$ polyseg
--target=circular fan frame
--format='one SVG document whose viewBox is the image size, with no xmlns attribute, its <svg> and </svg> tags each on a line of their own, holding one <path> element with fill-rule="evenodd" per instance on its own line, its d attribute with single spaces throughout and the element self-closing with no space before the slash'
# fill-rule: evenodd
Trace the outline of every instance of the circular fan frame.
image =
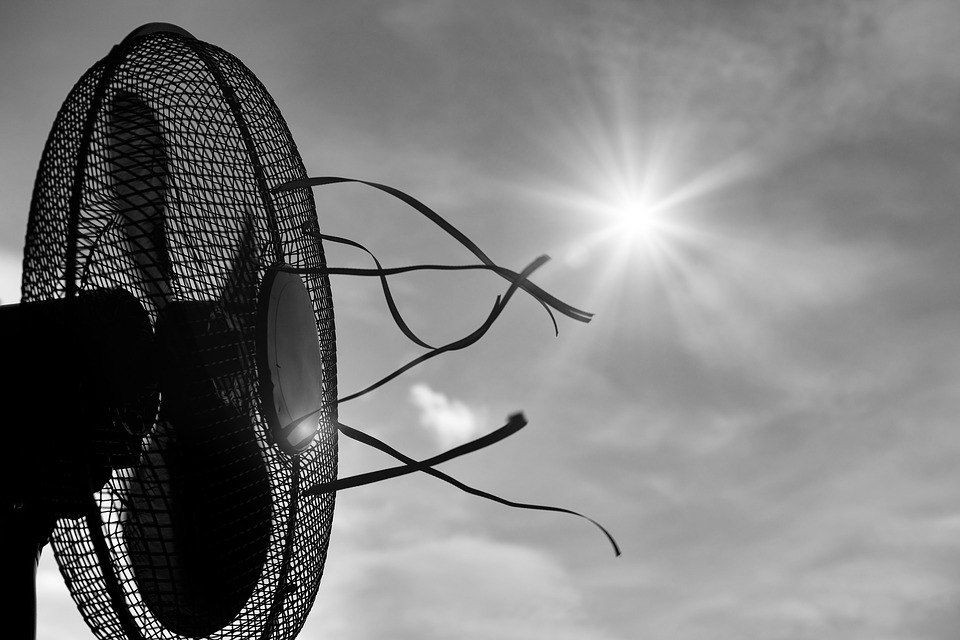
<svg viewBox="0 0 960 640">
<path fill-rule="evenodd" d="M 195 367 L 194 377 L 209 375 L 208 389 L 255 434 L 252 457 L 268 474 L 269 483 L 248 488 L 269 503 L 269 545 L 240 608 L 221 629 L 172 624 L 149 603 L 150 584 L 131 556 L 131 548 L 151 542 L 138 539 L 134 524 L 152 518 L 157 533 L 169 518 L 163 486 L 172 466 L 164 434 L 170 420 L 164 407 L 177 394 L 162 387 L 159 414 L 144 416 L 148 426 L 136 462 L 115 470 L 104 487 L 94 494 L 85 516 L 60 519 L 51 538 L 57 562 L 83 618 L 99 638 L 178 638 L 185 637 L 287 639 L 298 634 L 317 594 L 328 547 L 335 495 L 301 496 L 300 488 L 337 478 L 336 358 L 333 307 L 325 266 L 313 196 L 308 188 L 273 193 L 274 186 L 306 177 L 303 163 L 285 121 L 261 82 L 235 57 L 171 25 L 153 24 L 134 31 L 81 77 L 62 105 L 45 146 L 32 198 L 24 257 L 23 302 L 74 298 L 88 291 L 119 288 L 134 294 L 146 310 L 161 345 L 169 308 L 199 307 L 188 323 L 204 354 L 172 369 Z M 323 368 L 321 395 L 324 410 L 314 445 L 295 456 L 282 452 L 272 440 L 257 394 L 256 337 L 257 287 L 271 266 L 281 263 L 304 269 L 303 281 L 314 307 Z M 130 136 L 120 133 L 112 110 L 135 103 L 148 106 L 156 125 L 135 122 L 125 131 L 133 136 L 160 135 L 163 172 L 150 170 L 157 157 L 129 155 Z"/>
</svg>

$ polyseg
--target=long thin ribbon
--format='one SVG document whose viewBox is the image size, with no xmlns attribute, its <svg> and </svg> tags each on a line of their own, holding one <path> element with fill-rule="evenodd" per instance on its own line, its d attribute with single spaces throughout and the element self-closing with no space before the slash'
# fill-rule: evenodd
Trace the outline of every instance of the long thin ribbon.
<svg viewBox="0 0 960 640">
<path fill-rule="evenodd" d="M 440 347 L 435 348 L 403 365 L 391 373 L 363 389 L 344 397 L 338 398 L 337 403 L 344 403 L 370 392 L 376 389 L 416 366 L 443 353 L 464 349 L 475 343 L 487 332 L 521 284 L 526 281 L 530 274 L 545 263 L 550 258 L 541 255 L 513 279 L 510 286 L 502 297 L 498 297 L 493 309 L 483 324 L 469 335 Z"/>
<path fill-rule="evenodd" d="M 587 520 L 600 530 L 611 544 L 616 556 L 621 556 L 620 547 L 610 532 L 597 521 L 581 513 L 565 508 L 537 504 L 516 502 L 470 486 L 432 467 L 433 466 L 493 444 L 520 430 L 528 423 L 522 414 L 518 413 L 510 416 L 506 425 L 484 436 L 422 461 L 418 461 L 400 452 L 377 438 L 338 422 L 338 429 L 346 436 L 379 450 L 404 463 L 403 466 L 383 469 L 316 485 L 306 490 L 303 495 L 314 495 L 372 483 L 419 471 L 433 476 L 467 493 L 510 507 L 568 514 Z"/>
<path fill-rule="evenodd" d="M 273 191 L 277 192 L 340 183 L 351 183 L 362 184 L 382 191 L 402 201 L 426 217 L 465 247 L 485 264 L 492 266 L 497 266 L 473 241 L 429 207 L 415 198 L 393 187 L 375 182 L 341 177 L 325 176 L 293 180 L 274 187 Z M 593 314 L 576 308 L 558 299 L 531 282 L 526 282 L 520 287 L 539 301 L 545 308 L 549 307 L 577 321 L 589 322 Z"/>
<path fill-rule="evenodd" d="M 515 433 L 527 425 L 527 421 L 521 412 L 510 415 L 507 424 L 485 435 L 430 458 L 417 462 L 364 473 L 317 484 L 304 491 L 304 495 L 316 495 L 382 481 L 410 474 L 476 451 L 496 443 Z M 338 430 L 348 437 L 369 446 L 382 450 L 382 442 L 366 433 L 338 422 Z"/>
<path fill-rule="evenodd" d="M 367 253 L 372 259 L 380 272 L 379 276 L 384 296 L 390 312 L 397 326 L 406 337 L 417 345 L 427 349 L 435 348 L 418 337 L 409 327 L 403 319 L 397 307 L 381 263 L 375 254 L 360 243 L 346 238 L 319 233 L 312 232 L 311 235 L 319 239 L 355 247 Z"/>
<path fill-rule="evenodd" d="M 388 282 L 387 276 L 396 275 L 418 271 L 452 271 L 481 270 L 490 271 L 510 281 L 519 277 L 518 273 L 510 269 L 494 264 L 443 265 L 437 264 L 423 264 L 384 268 L 375 254 L 362 244 L 353 240 L 333 235 L 316 232 L 308 232 L 312 236 L 319 240 L 342 244 L 357 248 L 368 254 L 377 266 L 375 269 L 350 267 L 298 267 L 287 265 L 280 267 L 283 271 L 304 275 L 308 274 L 366 276 L 379 277 L 388 308 L 396 324 L 408 339 L 422 347 L 430 349 L 435 348 L 414 333 L 401 316 Z M 545 306 L 556 331 L 557 325 L 550 308 Z"/>
</svg>

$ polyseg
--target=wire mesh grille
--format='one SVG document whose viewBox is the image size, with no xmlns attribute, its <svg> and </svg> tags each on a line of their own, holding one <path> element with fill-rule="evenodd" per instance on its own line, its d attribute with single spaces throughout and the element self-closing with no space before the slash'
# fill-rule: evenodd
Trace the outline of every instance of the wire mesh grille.
<svg viewBox="0 0 960 640">
<path fill-rule="evenodd" d="M 280 261 L 306 269 L 325 266 L 313 199 L 308 188 L 271 195 L 270 188 L 305 175 L 302 162 L 284 120 L 263 86 L 241 62 L 219 48 L 174 32 L 157 32 L 124 41 L 79 80 L 60 109 L 44 151 L 33 194 L 24 259 L 23 301 L 69 298 L 86 291 L 121 288 L 136 295 L 148 313 L 160 346 L 161 398 L 157 415 L 141 442 L 136 465 L 116 470 L 85 517 L 59 520 L 52 543 L 63 576 L 85 620 L 99 638 L 291 638 L 300 630 L 318 589 L 327 551 L 334 504 L 334 495 L 299 497 L 298 487 L 336 478 L 336 370 L 333 308 L 327 276 L 303 275 L 314 308 L 323 363 L 322 399 L 327 408 L 314 446 L 294 459 L 275 448 L 258 406 L 255 354 L 257 288 L 269 265 Z"/>
</svg>

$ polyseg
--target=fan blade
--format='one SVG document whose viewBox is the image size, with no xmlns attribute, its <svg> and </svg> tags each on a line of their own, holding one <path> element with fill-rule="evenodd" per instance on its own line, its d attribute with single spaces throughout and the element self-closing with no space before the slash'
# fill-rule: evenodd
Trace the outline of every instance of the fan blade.
<svg viewBox="0 0 960 640">
<path fill-rule="evenodd" d="M 157 334 L 166 355 L 161 387 L 163 400 L 159 422 L 129 485 L 129 510 L 125 531 L 133 571 L 146 604 L 167 629 L 188 637 L 207 636 L 232 622 L 250 597 L 266 561 L 271 527 L 271 493 L 269 475 L 254 429 L 251 409 L 238 400 L 245 394 L 225 398 L 223 381 L 242 379 L 243 357 L 230 357 L 233 334 L 215 322 L 220 307 L 213 302 L 169 303 L 158 319 Z"/>
<path fill-rule="evenodd" d="M 130 91 L 118 91 L 111 102 L 106 119 L 107 129 L 108 166 L 112 189 L 127 239 L 129 252 L 139 271 L 140 280 L 139 284 L 145 294 L 158 309 L 162 308 L 171 297 L 171 271 L 164 226 L 169 176 L 169 162 L 160 125 L 154 112 L 140 97 Z"/>
<path fill-rule="evenodd" d="M 255 215 L 252 211 L 247 211 L 244 216 L 238 248 L 225 271 L 224 282 L 220 297 L 221 302 L 233 310 L 240 306 L 242 311 L 249 311 L 250 302 L 256 300 L 260 279 L 260 258 L 256 240 Z"/>
<path fill-rule="evenodd" d="M 249 426 L 243 416 L 214 404 L 200 415 L 191 411 L 169 411 L 152 436 L 145 455 L 148 463 L 140 466 L 130 492 L 131 517 L 126 532 L 130 558 L 143 600 L 167 629 L 188 637 L 206 637 L 233 621 L 252 593 L 265 561 L 269 543 L 270 505 L 269 478 L 256 442 L 244 436 Z"/>
</svg>

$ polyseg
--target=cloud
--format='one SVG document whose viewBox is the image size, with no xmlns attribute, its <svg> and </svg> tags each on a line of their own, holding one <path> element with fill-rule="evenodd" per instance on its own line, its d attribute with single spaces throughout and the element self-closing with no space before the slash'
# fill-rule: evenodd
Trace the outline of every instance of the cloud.
<svg viewBox="0 0 960 640">
<path fill-rule="evenodd" d="M 479 432 L 479 414 L 461 401 L 449 398 L 445 395 L 432 389 L 424 383 L 417 383 L 410 388 L 410 401 L 420 410 L 419 421 L 443 447 L 450 447 L 464 442 Z"/>
</svg>

